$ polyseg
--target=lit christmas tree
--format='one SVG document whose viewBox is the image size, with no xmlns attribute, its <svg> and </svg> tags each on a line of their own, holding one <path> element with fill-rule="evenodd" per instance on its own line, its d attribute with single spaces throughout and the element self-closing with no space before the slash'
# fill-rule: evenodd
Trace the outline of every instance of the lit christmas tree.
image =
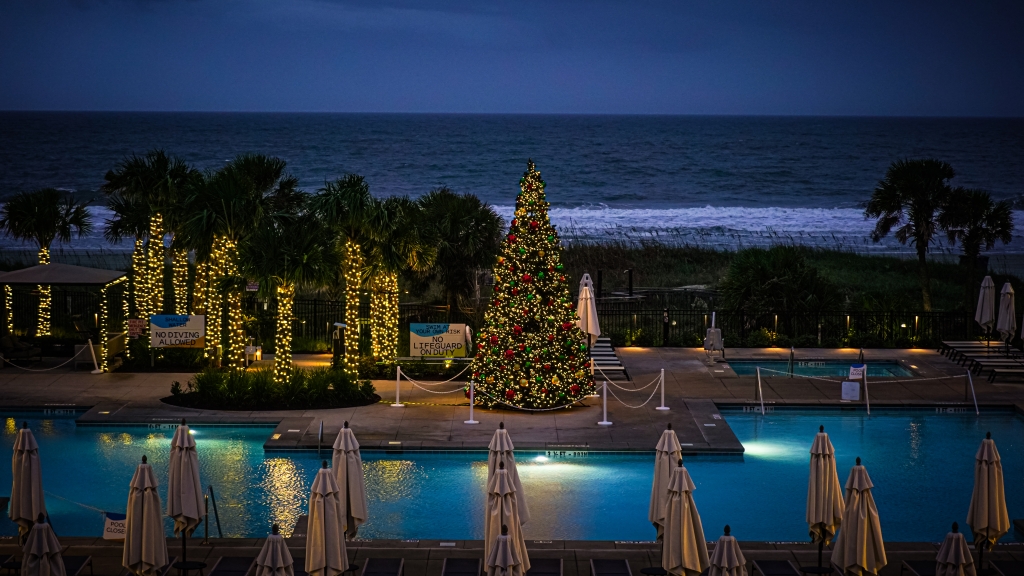
<svg viewBox="0 0 1024 576">
<path fill-rule="evenodd" d="M 594 390 L 585 336 L 577 325 L 578 318 L 561 261 L 562 251 L 557 233 L 550 222 L 544 190 L 545 185 L 531 160 L 520 184 L 521 190 L 517 198 L 515 214 L 493 270 L 493 298 L 485 317 L 484 326 L 476 338 L 477 351 L 470 370 L 477 390 L 476 399 L 486 406 L 494 406 L 501 402 L 519 408 L 549 408 L 568 405 Z"/>
</svg>

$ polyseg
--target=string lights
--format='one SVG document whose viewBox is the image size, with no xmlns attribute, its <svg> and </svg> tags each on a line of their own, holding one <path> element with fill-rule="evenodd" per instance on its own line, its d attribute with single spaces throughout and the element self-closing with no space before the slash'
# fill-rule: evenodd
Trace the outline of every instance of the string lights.
<svg viewBox="0 0 1024 576">
<path fill-rule="evenodd" d="M 189 269 L 188 254 L 188 250 L 178 249 L 174 249 L 172 253 L 172 282 L 174 293 L 174 300 L 175 314 L 180 315 L 187 315 L 189 310 L 188 301 L 188 273 Z"/>
<path fill-rule="evenodd" d="M 353 378 L 358 378 L 358 364 L 359 352 L 358 348 L 359 332 L 358 328 L 360 296 L 360 277 L 364 263 L 360 246 L 354 241 L 348 238 L 345 245 L 344 262 L 343 261 L 345 284 L 345 318 L 344 343 L 345 351 L 343 363 L 343 371 Z"/>
<path fill-rule="evenodd" d="M 246 343 L 243 320 L 242 295 L 236 286 L 222 288 L 227 290 L 228 340 L 228 364 L 231 368 L 241 371 L 245 369 L 245 347 Z M 224 238 L 222 253 L 222 276 L 226 278 L 235 278 L 239 277 L 238 250 L 236 242 L 229 238 Z"/>
<path fill-rule="evenodd" d="M 282 285 L 277 287 L 277 302 L 278 306 L 275 339 L 275 349 L 274 378 L 276 383 L 286 383 L 290 379 L 292 368 L 292 355 L 291 351 L 292 329 L 294 320 L 293 307 L 295 292 L 294 286 Z"/>
<path fill-rule="evenodd" d="M 111 325 L 109 314 L 110 306 L 109 298 L 111 289 L 121 284 L 127 280 L 127 276 L 123 276 L 105 285 L 101 289 L 100 310 L 98 326 L 99 334 L 99 359 L 100 369 L 105 372 L 109 371 L 108 353 L 109 347 L 109 328 Z"/>
<path fill-rule="evenodd" d="M 7 334 L 13 334 L 13 288 L 9 285 L 4 285 L 5 295 L 5 317 Z"/>
<path fill-rule="evenodd" d="M 590 360 L 583 333 L 577 326 L 578 319 L 563 269 L 561 245 L 556 231 L 550 222 L 543 181 L 530 160 L 521 181 L 515 214 L 493 270 L 494 284 L 492 301 L 485 316 L 484 327 L 476 335 L 477 352 L 470 368 L 471 379 L 481 392 L 477 397 L 484 405 L 493 406 L 500 401 L 513 406 L 525 408 L 547 408 L 569 405 L 595 389 L 589 370 Z"/>
<path fill-rule="evenodd" d="M 397 358 L 398 338 L 398 319 L 399 309 L 398 276 L 394 273 L 386 272 L 374 276 L 371 280 L 370 324 L 373 356 L 379 361 L 390 362 Z"/>
<path fill-rule="evenodd" d="M 218 236 L 214 240 L 209 261 L 206 266 L 207 271 L 206 290 L 206 342 L 207 346 L 204 355 L 208 358 L 213 359 L 218 366 L 222 358 L 220 350 L 222 335 L 222 315 L 223 299 L 221 291 L 217 285 L 219 279 L 223 274 L 223 264 L 225 257 L 225 238 Z"/>
<path fill-rule="evenodd" d="M 39 297 L 38 322 L 36 336 L 49 336 L 51 333 L 51 287 L 48 285 L 38 285 Z M 40 265 L 50 265 L 50 253 L 48 247 L 42 247 L 38 253 L 38 257 Z"/>
<path fill-rule="evenodd" d="M 148 320 L 149 312 L 149 298 L 146 290 L 148 286 L 147 279 L 147 269 L 145 245 L 145 240 L 137 237 L 132 254 L 132 269 L 133 273 L 132 288 L 135 313 L 137 317 Z"/>
<path fill-rule="evenodd" d="M 147 310 L 149 314 L 162 314 L 164 309 L 164 287 L 163 283 L 165 259 L 163 241 L 164 237 L 163 220 L 159 213 L 154 213 L 150 218 L 149 245 L 147 261 L 147 275 L 145 289 L 145 294 L 149 296 L 149 305 Z"/>
</svg>

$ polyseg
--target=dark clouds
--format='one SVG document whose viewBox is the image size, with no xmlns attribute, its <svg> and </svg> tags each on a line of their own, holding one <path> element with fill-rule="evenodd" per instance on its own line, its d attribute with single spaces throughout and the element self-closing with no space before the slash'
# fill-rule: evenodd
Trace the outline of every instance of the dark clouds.
<svg viewBox="0 0 1024 576">
<path fill-rule="evenodd" d="M 1024 5 L 1018 2 L 905 2 L 717 1 L 627 2 L 489 1 L 173 0 L 0 0 L 0 108 L 11 109 L 634 113 L 745 114 L 1024 115 Z"/>
</svg>

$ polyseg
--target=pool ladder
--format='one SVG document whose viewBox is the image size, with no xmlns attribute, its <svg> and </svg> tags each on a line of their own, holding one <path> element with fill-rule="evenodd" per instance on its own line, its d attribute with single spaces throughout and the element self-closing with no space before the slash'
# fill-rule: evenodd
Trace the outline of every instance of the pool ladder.
<svg viewBox="0 0 1024 576">
<path fill-rule="evenodd" d="M 217 509 L 216 501 L 212 485 L 208 485 L 207 493 L 204 496 L 205 507 L 204 534 L 203 544 L 208 544 L 209 531 L 210 504 L 212 500 L 213 508 L 213 513 L 215 517 L 218 534 L 218 538 L 223 538 L 219 516 Z"/>
</svg>

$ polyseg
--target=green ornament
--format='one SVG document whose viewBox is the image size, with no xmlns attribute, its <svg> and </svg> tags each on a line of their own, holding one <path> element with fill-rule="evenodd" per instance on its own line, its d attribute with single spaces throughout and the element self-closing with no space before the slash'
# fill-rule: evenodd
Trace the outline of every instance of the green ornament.
<svg viewBox="0 0 1024 576">
<path fill-rule="evenodd" d="M 561 392 L 558 394 L 559 398 L 565 398 L 566 396 L 567 395 L 563 392 Z"/>
<path fill-rule="evenodd" d="M 531 205 L 532 207 L 535 203 L 535 201 L 531 200 L 529 202 L 530 207 Z"/>
<path fill-rule="evenodd" d="M 541 383 L 543 380 L 541 376 L 537 376 L 535 379 L 535 380 L 537 383 Z"/>
<path fill-rule="evenodd" d="M 555 266 L 557 270 L 561 270 L 563 269 L 563 265 L 562 264 L 559 264 Z"/>
<path fill-rule="evenodd" d="M 549 242 L 553 242 L 554 241 L 554 237 L 553 235 L 549 235 L 548 234 L 547 239 Z"/>
<path fill-rule="evenodd" d="M 534 295 L 532 294 L 527 294 L 526 298 L 527 298 L 528 301 L 533 300 Z"/>
<path fill-rule="evenodd" d="M 531 352 L 531 348 L 532 347 L 528 346 L 525 348 L 525 352 L 529 353 Z"/>
<path fill-rule="evenodd" d="M 525 248 L 521 247 L 518 250 L 520 254 L 525 254 L 526 252 Z"/>
<path fill-rule="evenodd" d="M 587 350 L 587 345 L 585 344 L 581 344 L 580 346 L 580 350 L 585 351 Z"/>
<path fill-rule="evenodd" d="M 545 277 L 545 273 L 542 271 L 538 273 L 538 278 L 544 279 L 543 278 Z"/>
<path fill-rule="evenodd" d="M 527 360 L 524 364 L 526 368 L 527 367 L 528 368 L 532 366 L 532 362 L 528 361 Z"/>
<path fill-rule="evenodd" d="M 567 357 L 563 354 L 559 355 L 559 357 L 560 360 L 565 360 L 566 358 Z"/>
</svg>

